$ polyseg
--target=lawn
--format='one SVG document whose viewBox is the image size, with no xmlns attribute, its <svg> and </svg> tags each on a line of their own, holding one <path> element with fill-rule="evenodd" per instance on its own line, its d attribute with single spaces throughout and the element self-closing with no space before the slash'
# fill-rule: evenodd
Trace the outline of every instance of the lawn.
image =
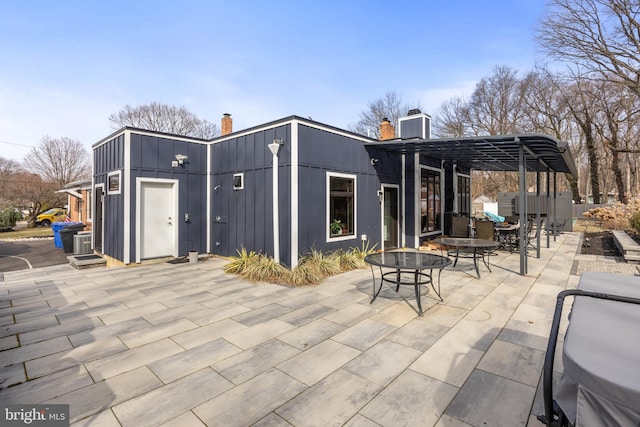
<svg viewBox="0 0 640 427">
<path fill-rule="evenodd" d="M 48 237 L 53 237 L 53 231 L 51 227 L 43 227 L 27 228 L 23 226 L 18 225 L 15 227 L 13 227 L 13 231 L 0 231 L 0 240 L 11 239 L 29 238 Z"/>
</svg>

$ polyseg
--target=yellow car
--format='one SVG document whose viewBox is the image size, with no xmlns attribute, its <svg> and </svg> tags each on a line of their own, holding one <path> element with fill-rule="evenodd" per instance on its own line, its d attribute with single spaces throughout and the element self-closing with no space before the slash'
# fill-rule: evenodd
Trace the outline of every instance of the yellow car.
<svg viewBox="0 0 640 427">
<path fill-rule="evenodd" d="M 38 215 L 36 218 L 35 224 L 40 226 L 44 226 L 46 227 L 50 226 L 52 222 L 57 221 L 63 221 L 67 214 L 66 209 L 62 208 L 52 208 Z M 62 218 L 56 218 L 60 216 Z"/>
</svg>

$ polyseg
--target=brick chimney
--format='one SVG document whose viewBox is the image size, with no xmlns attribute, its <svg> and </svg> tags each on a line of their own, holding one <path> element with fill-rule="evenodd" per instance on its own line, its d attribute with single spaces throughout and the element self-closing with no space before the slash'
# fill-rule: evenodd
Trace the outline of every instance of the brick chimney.
<svg viewBox="0 0 640 427">
<path fill-rule="evenodd" d="M 224 136 L 229 134 L 232 133 L 232 121 L 231 114 L 227 113 L 224 113 L 221 122 L 221 136 Z"/>
<path fill-rule="evenodd" d="M 394 139 L 395 137 L 395 131 L 394 127 L 391 123 L 388 118 L 383 118 L 382 123 L 381 123 L 379 128 L 380 132 L 380 140 L 387 140 Z"/>
</svg>

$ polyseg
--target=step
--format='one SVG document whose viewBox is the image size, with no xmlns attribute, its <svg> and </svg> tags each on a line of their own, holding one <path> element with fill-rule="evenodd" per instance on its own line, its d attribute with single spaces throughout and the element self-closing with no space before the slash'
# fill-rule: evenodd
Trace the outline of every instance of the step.
<svg viewBox="0 0 640 427">
<path fill-rule="evenodd" d="M 84 269 L 88 268 L 106 266 L 107 261 L 103 258 L 98 255 L 92 254 L 87 254 L 85 255 L 75 255 L 67 256 L 68 261 L 71 266 L 77 269 Z"/>
<path fill-rule="evenodd" d="M 615 230 L 612 232 L 614 239 L 615 243 L 618 248 L 627 262 L 640 262 L 640 245 L 634 240 L 624 231 L 619 230 Z"/>
</svg>

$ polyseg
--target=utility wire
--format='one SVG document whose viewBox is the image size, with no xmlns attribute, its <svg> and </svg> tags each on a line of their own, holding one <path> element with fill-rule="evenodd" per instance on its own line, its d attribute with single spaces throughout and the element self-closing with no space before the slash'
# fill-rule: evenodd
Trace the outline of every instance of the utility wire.
<svg viewBox="0 0 640 427">
<path fill-rule="evenodd" d="M 33 145 L 24 144 L 16 143 L 5 141 L 0 140 L 0 143 L 5 144 L 20 146 L 27 147 L 35 148 L 35 146 Z"/>
</svg>

